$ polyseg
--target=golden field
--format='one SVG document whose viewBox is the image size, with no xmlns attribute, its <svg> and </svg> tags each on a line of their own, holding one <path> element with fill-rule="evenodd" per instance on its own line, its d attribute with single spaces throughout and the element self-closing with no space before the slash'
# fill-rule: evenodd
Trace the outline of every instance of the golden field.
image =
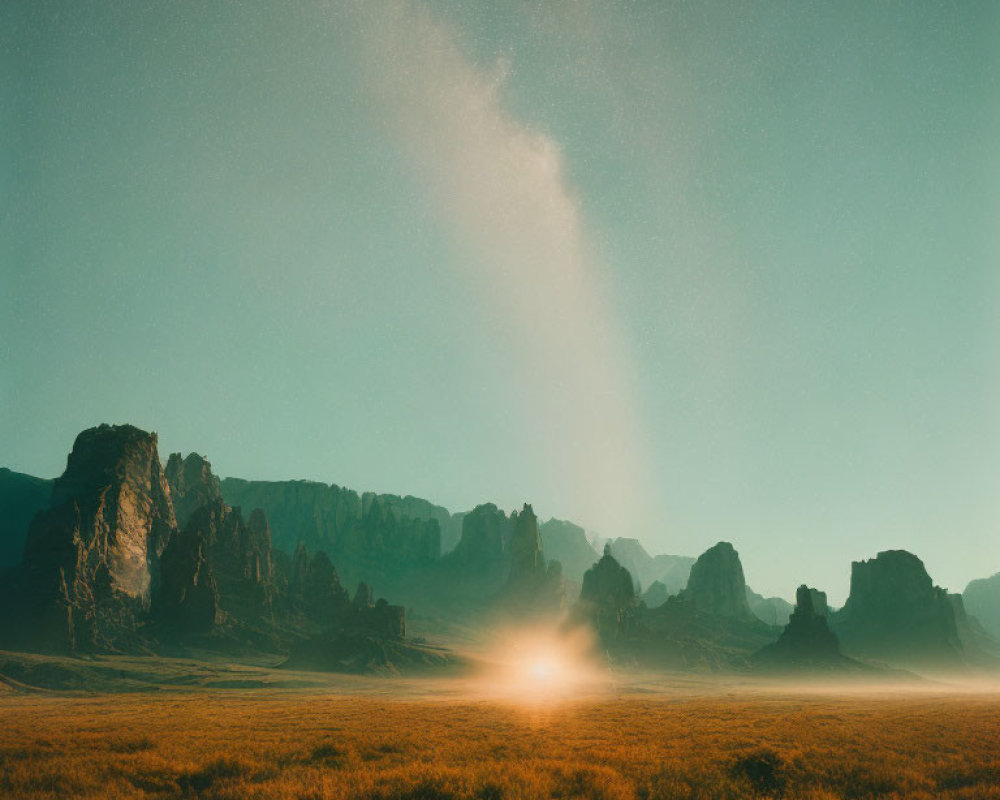
<svg viewBox="0 0 1000 800">
<path fill-rule="evenodd" d="M 527 706 L 457 694 L 438 694 L 433 683 L 394 690 L 391 682 L 372 682 L 359 689 L 166 691 L 129 694 L 8 694 L 0 697 L 0 797 L 30 800 L 76 798 L 283 798 L 287 799 L 352 798 L 439 800 L 446 798 L 601 798 L 605 799 L 782 797 L 821 800 L 873 798 L 1000 798 L 1000 695 L 989 693 L 791 691 L 748 686 L 683 686 L 656 691 L 635 689 L 571 703 Z"/>
</svg>

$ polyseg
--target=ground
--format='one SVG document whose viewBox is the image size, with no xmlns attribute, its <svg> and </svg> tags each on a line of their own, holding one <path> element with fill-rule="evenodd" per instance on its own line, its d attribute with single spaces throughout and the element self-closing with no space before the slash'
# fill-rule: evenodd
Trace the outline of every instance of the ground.
<svg viewBox="0 0 1000 800">
<path fill-rule="evenodd" d="M 0 797 L 36 800 L 43 798 L 377 798 L 399 800 L 535 798 L 706 798 L 778 797 L 820 800 L 875 798 L 1000 798 L 1000 694 L 982 689 L 956 690 L 934 683 L 890 691 L 884 687 L 817 687 L 793 689 L 774 683 L 688 678 L 621 678 L 577 701 L 519 703 L 513 698 L 490 696 L 456 680 L 303 676 L 302 687 L 232 688 L 160 688 L 125 693 L 28 691 L 15 687 L 0 696 Z"/>
</svg>

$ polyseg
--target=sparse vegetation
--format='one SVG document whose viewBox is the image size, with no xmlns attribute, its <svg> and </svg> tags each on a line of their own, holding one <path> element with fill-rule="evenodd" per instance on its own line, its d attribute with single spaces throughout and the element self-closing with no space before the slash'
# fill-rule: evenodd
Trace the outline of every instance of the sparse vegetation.
<svg viewBox="0 0 1000 800">
<path fill-rule="evenodd" d="M 232 691 L 115 695 L 9 695 L 0 700 L 0 797 L 46 800 L 61 798 L 208 798 L 212 800 L 320 800 L 327 798 L 394 800 L 515 800 L 587 798 L 593 800 L 731 800 L 752 797 L 810 800 L 1000 800 L 1000 722 L 995 695 L 771 695 L 749 692 L 700 696 L 680 692 L 642 698 L 628 697 L 531 710 L 485 702 L 446 700 L 389 700 L 346 694 Z"/>
</svg>

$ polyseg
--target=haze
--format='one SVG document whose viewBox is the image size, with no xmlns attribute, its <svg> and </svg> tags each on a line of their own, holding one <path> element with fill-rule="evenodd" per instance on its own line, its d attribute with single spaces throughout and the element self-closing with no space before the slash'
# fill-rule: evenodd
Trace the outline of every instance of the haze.
<svg viewBox="0 0 1000 800">
<path fill-rule="evenodd" d="M 203 451 L 221 476 L 304 478 L 425 497 L 459 512 L 489 499 L 509 509 L 529 500 L 542 517 L 569 518 L 605 536 L 638 536 L 650 551 L 696 555 L 721 538 L 734 542 L 755 590 L 787 596 L 803 581 L 844 600 L 852 560 L 899 547 L 920 554 L 936 582 L 955 591 L 1000 565 L 1000 234 L 1000 80 L 1000 7 L 993 3 L 822 4 L 664 3 L 483 4 L 425 3 L 64 4 L 15 0 L 0 7 L 0 120 L 0 450 L 3 466 L 50 478 L 60 473 L 75 433 L 101 422 L 129 422 L 160 433 L 161 451 Z"/>
</svg>

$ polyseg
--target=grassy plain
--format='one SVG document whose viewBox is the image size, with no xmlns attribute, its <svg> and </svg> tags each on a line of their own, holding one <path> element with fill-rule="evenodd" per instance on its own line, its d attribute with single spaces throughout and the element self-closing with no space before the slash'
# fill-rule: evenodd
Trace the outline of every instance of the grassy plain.
<svg viewBox="0 0 1000 800">
<path fill-rule="evenodd" d="M 524 705 L 467 694 L 444 683 L 356 679 L 309 689 L 205 689 L 103 694 L 28 692 L 0 694 L 0 797 L 30 800 L 73 798 L 359 799 L 406 800 L 549 798 L 628 799 L 782 797 L 818 800 L 882 798 L 1000 799 L 1000 695 L 984 692 L 851 690 L 816 689 L 797 691 L 761 685 L 684 682 L 658 687 L 634 683 L 578 702 Z"/>
</svg>

